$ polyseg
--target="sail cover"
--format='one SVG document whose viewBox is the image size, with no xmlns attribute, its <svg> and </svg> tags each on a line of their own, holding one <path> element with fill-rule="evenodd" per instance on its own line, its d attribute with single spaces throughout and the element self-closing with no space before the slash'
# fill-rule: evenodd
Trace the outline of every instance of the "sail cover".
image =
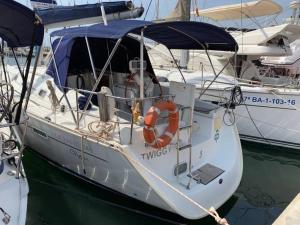
<svg viewBox="0 0 300 225">
<path fill-rule="evenodd" d="M 42 45 L 44 33 L 44 28 L 40 21 L 36 16 L 35 13 L 25 6 L 14 1 L 0 0 L 0 37 L 7 42 L 8 47 L 22 47 L 31 46 L 32 44 L 40 46 Z"/>
<path fill-rule="evenodd" d="M 53 24 L 72 20 L 76 20 L 93 17 L 98 17 L 102 16 L 100 5 L 99 2 L 95 4 L 86 4 L 71 6 L 60 6 L 51 8 L 36 10 L 36 12 L 42 19 L 44 25 Z M 109 14 L 121 12 L 128 11 L 132 9 L 133 5 L 131 1 L 118 1 L 114 2 L 103 2 L 104 9 L 106 14 Z"/>
</svg>

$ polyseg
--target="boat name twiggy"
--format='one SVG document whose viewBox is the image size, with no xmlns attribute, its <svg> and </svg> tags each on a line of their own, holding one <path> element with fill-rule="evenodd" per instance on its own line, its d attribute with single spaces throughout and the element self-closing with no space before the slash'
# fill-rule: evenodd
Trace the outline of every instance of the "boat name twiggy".
<svg viewBox="0 0 300 225">
<path fill-rule="evenodd" d="M 164 155 L 165 155 L 171 151 L 171 148 L 163 148 L 165 149 L 156 150 L 150 151 L 152 152 L 142 153 L 141 155 L 143 158 L 143 160 L 148 160 L 163 156 Z"/>
</svg>

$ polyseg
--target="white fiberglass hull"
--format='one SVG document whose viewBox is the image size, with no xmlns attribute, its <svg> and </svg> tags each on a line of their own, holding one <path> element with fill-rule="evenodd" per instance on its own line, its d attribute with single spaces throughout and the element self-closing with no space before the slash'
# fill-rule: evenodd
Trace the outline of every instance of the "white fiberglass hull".
<svg viewBox="0 0 300 225">
<path fill-rule="evenodd" d="M 299 137 L 300 133 L 300 90 L 285 90 L 285 93 L 275 91 L 271 88 L 263 87 L 243 87 L 242 85 L 243 96 L 245 103 L 236 107 L 235 112 L 238 129 L 241 139 L 256 142 L 291 148 L 300 149 L 300 141 Z M 207 95 L 203 97 L 208 100 L 217 100 L 210 95 L 218 96 L 222 91 L 212 88 L 207 91 Z M 230 97 L 230 91 L 222 94 Z"/>
<path fill-rule="evenodd" d="M 51 161 L 79 177 L 99 184 L 146 203 L 177 214 L 189 219 L 198 219 L 208 215 L 189 201 L 172 190 L 163 182 L 151 174 L 141 163 L 136 164 L 133 160 L 142 161 L 158 160 L 162 162 L 169 161 L 175 165 L 175 160 L 169 160 L 170 156 L 176 154 L 175 150 L 166 149 L 149 152 L 141 152 L 137 150 L 137 154 L 132 155 L 132 158 L 128 158 L 113 147 L 102 144 L 90 139 L 83 139 L 84 153 L 84 167 L 82 163 L 82 154 L 80 147 L 82 139 L 79 135 L 61 127 L 29 114 L 30 118 L 27 130 L 26 143 L 36 151 Z M 227 127 L 233 131 L 227 137 L 221 133 L 219 142 L 223 149 L 205 149 L 210 145 L 202 146 L 201 154 L 196 157 L 203 157 L 203 161 L 209 161 L 215 164 L 221 165 L 226 171 L 219 177 L 207 185 L 193 183 L 193 185 L 189 191 L 182 184 L 174 187 L 187 196 L 208 209 L 212 206 L 218 208 L 230 198 L 237 188 L 241 179 L 243 167 L 242 153 L 237 131 L 235 127 Z M 236 150 L 229 152 L 231 158 L 230 162 L 222 162 L 223 157 L 213 158 L 210 159 L 209 151 L 221 151 L 225 152 L 233 148 Z M 158 170 L 164 170 L 164 164 Z M 197 185 L 202 185 L 201 189 L 197 189 Z M 229 137 L 233 142 L 227 142 Z"/>
<path fill-rule="evenodd" d="M 0 168 L 0 207 L 10 216 L 10 220 L 9 225 L 25 225 L 26 220 L 27 206 L 27 201 L 29 189 L 28 186 L 27 179 L 23 177 L 16 179 L 15 176 L 16 169 L 14 165 L 10 165 L 5 159 L 4 164 L 3 172 Z M 4 216 L 0 210 L 0 225 L 6 225 L 3 221 Z"/>
</svg>

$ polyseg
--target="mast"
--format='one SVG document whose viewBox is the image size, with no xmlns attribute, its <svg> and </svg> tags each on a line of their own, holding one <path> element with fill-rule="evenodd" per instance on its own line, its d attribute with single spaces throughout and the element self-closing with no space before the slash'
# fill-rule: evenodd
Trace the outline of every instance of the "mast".
<svg viewBox="0 0 300 225">
<path fill-rule="evenodd" d="M 165 20 L 170 21 L 190 21 L 190 20 L 191 0 L 178 0 L 175 8 L 168 17 L 165 18 Z M 187 50 L 181 50 L 180 56 L 179 67 L 185 69 L 187 69 L 188 62 L 189 60 L 189 51 Z"/>
<path fill-rule="evenodd" d="M 190 14 L 191 4 L 191 0 L 179 0 L 177 4 L 178 5 L 180 5 L 181 11 L 181 21 L 190 21 Z M 189 59 L 189 51 L 187 50 L 182 50 L 180 55 L 180 59 L 179 66 L 182 68 L 187 69 L 187 67 Z"/>
</svg>

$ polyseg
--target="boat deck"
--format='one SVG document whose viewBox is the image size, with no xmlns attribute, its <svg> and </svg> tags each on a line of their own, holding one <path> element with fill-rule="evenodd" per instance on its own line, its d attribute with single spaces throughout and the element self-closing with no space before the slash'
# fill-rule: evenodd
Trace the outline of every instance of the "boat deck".
<svg viewBox="0 0 300 225">
<path fill-rule="evenodd" d="M 1 198 L 0 206 L 8 215 L 10 220 L 9 224 L 25 224 L 26 217 L 27 199 L 27 195 L 29 191 L 28 185 L 26 179 L 21 177 L 19 180 L 15 178 L 16 169 L 14 165 L 10 165 L 5 159 L 3 166 L 4 165 L 2 173 L 0 175 L 0 187 L 1 185 L 0 200 Z M 0 211 L 0 225 L 5 224 L 3 220 L 5 216 Z"/>
</svg>

